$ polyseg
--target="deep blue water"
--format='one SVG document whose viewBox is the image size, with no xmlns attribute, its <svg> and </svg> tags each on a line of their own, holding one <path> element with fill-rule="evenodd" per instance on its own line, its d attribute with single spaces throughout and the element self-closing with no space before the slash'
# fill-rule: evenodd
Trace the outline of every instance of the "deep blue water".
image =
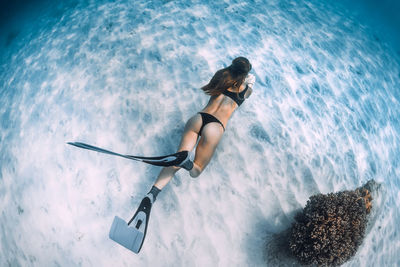
<svg viewBox="0 0 400 267">
<path fill-rule="evenodd" d="M 374 2 L 282 1 L 122 1 L 95 1 L 35 2 L 28 5 L 16 1 L 1 22 L 0 59 L 0 265 L 23 266 L 132 266 L 275 266 L 279 263 L 289 265 L 294 262 L 270 254 L 266 247 L 273 235 L 289 227 L 295 211 L 302 207 L 312 194 L 354 189 L 373 178 L 383 186 L 374 196 L 374 208 L 366 237 L 358 252 L 345 266 L 395 266 L 400 264 L 399 207 L 400 59 L 398 32 L 397 3 L 385 1 L 378 5 Z M 207 97 L 199 90 L 216 70 L 229 64 L 238 55 L 249 57 L 256 80 L 253 94 L 233 116 L 211 163 L 198 180 L 192 180 L 186 172 L 180 172 L 160 195 L 153 209 L 149 233 L 141 254 L 135 255 L 108 240 L 108 230 L 115 215 L 128 219 L 157 176 L 160 169 L 68 147 L 66 141 L 81 141 L 129 154 L 157 155 L 173 152 L 178 145 L 185 121 L 207 103 Z"/>
</svg>

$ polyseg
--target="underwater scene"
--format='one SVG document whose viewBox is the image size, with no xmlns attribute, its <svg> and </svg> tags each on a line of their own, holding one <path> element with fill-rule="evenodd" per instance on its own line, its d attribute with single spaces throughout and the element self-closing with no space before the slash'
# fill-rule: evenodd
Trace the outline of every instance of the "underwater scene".
<svg viewBox="0 0 400 267">
<path fill-rule="evenodd" d="M 288 254 L 290 248 L 300 255 L 298 238 L 282 245 L 281 238 L 296 221 L 302 222 L 312 212 L 306 208 L 303 215 L 295 215 L 305 207 L 311 207 L 326 195 L 335 203 L 345 203 L 329 193 L 353 191 L 344 197 L 349 205 L 365 199 L 364 223 L 358 244 L 345 261 L 335 262 L 344 266 L 400 266 L 400 252 L 400 48 L 396 17 L 400 6 L 384 0 L 380 10 L 370 1 L 271 0 L 179 1 L 126 1 L 70 1 L 32 1 L 20 10 L 14 6 L 0 25 L 0 266 L 299 266 L 299 260 Z M 233 114 L 208 166 L 198 178 L 192 178 L 186 170 L 180 170 L 158 196 L 152 208 L 146 239 L 139 254 L 135 254 L 109 239 L 109 232 L 114 216 L 129 220 L 159 174 L 160 167 L 68 146 L 67 142 L 83 142 L 124 154 L 154 156 L 176 153 L 187 120 L 207 105 L 209 98 L 200 88 L 208 83 L 216 70 L 227 67 L 238 55 L 250 59 L 255 82 L 252 95 Z M 367 190 L 354 191 L 372 180 L 377 184 Z M 306 224 L 295 226 L 299 239 Z"/>
</svg>

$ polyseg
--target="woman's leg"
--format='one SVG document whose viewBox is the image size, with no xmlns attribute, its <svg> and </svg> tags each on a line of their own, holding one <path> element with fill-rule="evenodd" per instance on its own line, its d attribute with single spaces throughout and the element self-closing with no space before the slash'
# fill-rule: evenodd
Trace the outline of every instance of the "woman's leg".
<svg viewBox="0 0 400 267">
<path fill-rule="evenodd" d="M 186 150 L 189 151 L 193 150 L 197 142 L 198 137 L 198 133 L 201 127 L 202 121 L 200 114 L 196 114 L 189 119 L 185 126 L 184 132 L 182 136 L 181 142 L 179 146 L 178 152 Z M 161 171 L 154 185 L 156 187 L 161 190 L 171 180 L 174 175 L 181 167 L 171 166 L 169 167 L 164 167 Z"/>
<path fill-rule="evenodd" d="M 218 123 L 213 122 L 208 124 L 204 127 L 202 131 L 202 135 L 197 146 L 196 151 L 194 162 L 194 165 L 190 172 L 191 177 L 198 177 L 210 161 L 213 154 L 224 132 L 223 127 Z"/>
</svg>

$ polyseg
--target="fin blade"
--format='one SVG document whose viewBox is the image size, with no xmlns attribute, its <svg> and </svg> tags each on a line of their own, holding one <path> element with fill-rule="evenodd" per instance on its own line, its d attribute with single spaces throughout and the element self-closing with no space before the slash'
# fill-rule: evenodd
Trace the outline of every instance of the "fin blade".
<svg viewBox="0 0 400 267">
<path fill-rule="evenodd" d="M 141 247 L 142 247 L 144 240 L 144 233 L 133 227 L 129 227 L 125 221 L 117 216 L 115 216 L 114 220 L 109 233 L 109 238 L 124 247 L 130 250 L 135 253 L 139 253 Z"/>
<path fill-rule="evenodd" d="M 109 238 L 128 249 L 135 253 L 139 253 L 143 245 L 146 236 L 149 219 L 151 208 L 151 201 L 148 197 L 144 197 L 139 207 L 130 221 L 127 223 L 122 219 L 117 216 L 115 216 L 114 220 L 109 233 Z M 136 228 L 137 223 L 140 219 L 142 222 L 138 228 Z"/>
<path fill-rule="evenodd" d="M 68 142 L 67 144 L 80 148 L 95 151 L 101 153 L 113 155 L 133 160 L 138 161 L 157 166 L 166 166 L 164 167 L 172 166 L 176 166 L 180 164 L 184 160 L 185 160 L 188 154 L 188 151 L 181 151 L 176 153 L 163 156 L 151 157 L 137 156 L 129 155 L 125 155 L 114 152 L 101 148 L 87 144 L 79 142 Z"/>
</svg>

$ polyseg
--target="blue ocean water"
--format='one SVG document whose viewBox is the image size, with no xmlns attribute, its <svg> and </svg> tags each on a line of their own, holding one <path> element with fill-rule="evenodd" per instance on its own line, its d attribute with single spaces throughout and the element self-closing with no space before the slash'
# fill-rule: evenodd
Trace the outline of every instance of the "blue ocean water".
<svg viewBox="0 0 400 267">
<path fill-rule="evenodd" d="M 1 28 L 0 83 L 0 266 L 261 266 L 294 265 L 291 261 L 269 253 L 268 249 L 272 236 L 288 228 L 293 221 L 293 216 L 313 194 L 355 189 L 373 178 L 383 185 L 374 196 L 374 208 L 366 237 L 358 252 L 345 266 L 400 266 L 399 207 L 400 55 L 393 32 L 376 18 L 369 20 L 367 10 L 355 9 L 348 2 L 308 1 L 121 1 L 67 1 L 63 3 L 47 3 L 33 10 L 25 10 L 18 18 Z M 147 239 L 138 256 L 108 240 L 109 229 L 115 214 L 128 220 L 158 174 L 159 168 L 69 147 L 67 141 L 81 141 L 128 154 L 157 155 L 175 152 L 187 119 L 202 108 L 209 99 L 198 89 L 207 82 L 216 70 L 229 64 L 233 57 L 244 55 L 252 62 L 256 83 L 253 94 L 232 117 L 211 163 L 198 179 L 191 179 L 187 172 L 179 172 L 159 196 L 153 208 Z"/>
</svg>

